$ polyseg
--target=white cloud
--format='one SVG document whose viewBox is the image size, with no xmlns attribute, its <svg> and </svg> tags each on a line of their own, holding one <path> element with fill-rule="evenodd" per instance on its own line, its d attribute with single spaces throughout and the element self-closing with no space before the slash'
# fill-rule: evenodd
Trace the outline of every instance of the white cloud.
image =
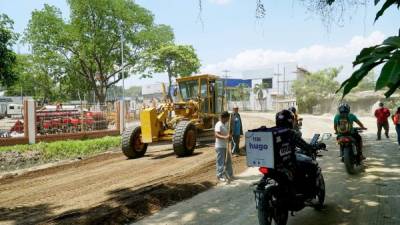
<svg viewBox="0 0 400 225">
<path fill-rule="evenodd" d="M 206 65 L 202 68 L 202 72 L 220 74 L 222 70 L 228 69 L 229 71 L 239 72 L 251 70 L 261 70 L 269 68 L 274 68 L 277 64 L 289 62 L 295 62 L 300 66 L 304 67 L 312 71 L 328 67 L 344 65 L 343 73 L 348 74 L 352 69 L 352 62 L 362 48 L 381 43 L 384 39 L 385 36 L 382 32 L 376 31 L 366 37 L 358 36 L 354 36 L 348 43 L 343 46 L 336 46 L 314 45 L 291 52 L 284 50 L 278 51 L 266 49 L 258 49 L 246 50 L 241 52 L 235 56 L 227 59 L 221 62 Z"/>
<path fill-rule="evenodd" d="M 209 2 L 220 5 L 225 5 L 231 2 L 231 0 L 209 0 Z"/>
</svg>

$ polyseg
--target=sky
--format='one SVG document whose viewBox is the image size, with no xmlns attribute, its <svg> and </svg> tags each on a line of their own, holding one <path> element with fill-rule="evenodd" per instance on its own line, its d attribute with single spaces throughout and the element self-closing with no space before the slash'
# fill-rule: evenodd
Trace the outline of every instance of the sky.
<svg viewBox="0 0 400 225">
<path fill-rule="evenodd" d="M 388 10 L 381 19 L 374 23 L 374 17 L 380 6 L 375 7 L 372 0 L 367 0 L 367 7 L 362 6 L 356 9 L 347 10 L 341 22 L 326 26 L 319 15 L 309 11 L 301 0 L 264 0 L 266 15 L 264 19 L 257 20 L 255 16 L 256 0 L 203 0 L 202 9 L 200 13 L 198 0 L 135 0 L 138 4 L 150 10 L 154 15 L 156 23 L 169 25 L 174 29 L 176 43 L 193 45 L 202 63 L 201 72 L 222 75 L 224 70 L 229 70 L 229 76 L 240 78 L 243 71 L 255 70 L 260 71 L 274 70 L 290 62 L 314 71 L 333 66 L 343 66 L 343 70 L 338 79 L 343 80 L 350 75 L 352 70 L 351 63 L 362 48 L 382 42 L 386 37 L 398 34 L 399 28 L 400 12 L 394 8 Z M 0 0 L 0 13 L 5 13 L 15 21 L 15 31 L 22 33 L 26 27 L 33 10 L 42 8 L 44 3 L 50 4 L 60 8 L 65 18 L 69 15 L 68 6 L 65 0 Z M 151 79 L 139 79 L 134 75 L 125 82 L 127 86 L 167 81 L 165 74 L 157 74 Z M 26 47 L 20 46 L 15 49 L 23 53 L 29 51 Z"/>
</svg>

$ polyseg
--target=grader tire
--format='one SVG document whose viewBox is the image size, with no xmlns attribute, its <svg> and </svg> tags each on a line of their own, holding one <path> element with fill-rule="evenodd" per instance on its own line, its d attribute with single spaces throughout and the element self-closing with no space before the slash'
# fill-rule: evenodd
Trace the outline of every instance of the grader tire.
<svg viewBox="0 0 400 225">
<path fill-rule="evenodd" d="M 141 138 L 141 129 L 140 125 L 135 127 L 131 128 L 125 130 L 122 135 L 122 150 L 125 156 L 130 159 L 143 157 L 146 152 L 148 144 L 146 143 L 142 143 Z"/>
<path fill-rule="evenodd" d="M 175 154 L 179 157 L 187 156 L 192 155 L 193 152 L 196 146 L 196 127 L 189 121 L 182 121 L 177 124 L 173 138 L 173 147 Z"/>
</svg>

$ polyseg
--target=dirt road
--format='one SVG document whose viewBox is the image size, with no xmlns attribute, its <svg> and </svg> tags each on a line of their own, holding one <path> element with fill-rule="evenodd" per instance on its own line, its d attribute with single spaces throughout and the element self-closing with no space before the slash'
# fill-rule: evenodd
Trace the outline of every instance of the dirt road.
<svg viewBox="0 0 400 225">
<path fill-rule="evenodd" d="M 396 225 L 400 224 L 400 215 L 397 211 L 400 207 L 400 151 L 397 146 L 393 133 L 391 139 L 379 142 L 375 141 L 375 122 L 373 118 L 360 118 L 370 130 L 363 134 L 365 142 L 365 153 L 367 157 L 365 172 L 352 176 L 345 173 L 344 166 L 339 160 L 337 147 L 333 141 L 328 142 L 329 152 L 324 152 L 324 157 L 319 159 L 325 179 L 327 191 L 326 208 L 321 212 L 308 208 L 298 213 L 293 217 L 289 217 L 289 225 L 337 225 L 365 225 Z M 165 209 L 148 218 L 133 224 L 138 225 L 211 225 L 217 224 L 232 225 L 251 225 L 258 224 L 251 184 L 261 177 L 256 169 L 249 169 L 241 174 L 239 180 L 230 185 L 221 185 L 187 200 Z M 332 117 L 325 117 L 305 116 L 303 134 L 309 138 L 313 132 L 332 132 Z"/>
<path fill-rule="evenodd" d="M 0 224 L 35 224 L 39 223 L 62 224 L 78 223 L 85 224 L 94 224 L 105 223 L 118 224 L 142 217 L 159 209 L 159 208 L 192 196 L 215 185 L 215 156 L 214 147 L 204 146 L 196 150 L 193 156 L 181 158 L 177 158 L 171 149 L 171 145 L 162 145 L 160 146 L 151 146 L 145 157 L 128 161 L 121 153 L 105 154 L 75 163 L 47 169 L 12 178 L 0 180 Z M 256 126 L 260 118 L 255 114 L 248 117 L 245 127 Z M 237 172 L 245 169 L 244 156 L 234 159 Z"/>
</svg>

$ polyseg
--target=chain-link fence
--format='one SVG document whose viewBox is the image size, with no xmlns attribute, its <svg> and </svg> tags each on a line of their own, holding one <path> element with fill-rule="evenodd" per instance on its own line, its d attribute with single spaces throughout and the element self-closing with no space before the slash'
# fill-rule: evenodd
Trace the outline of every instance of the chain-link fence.
<svg viewBox="0 0 400 225">
<path fill-rule="evenodd" d="M 24 137 L 24 108 L 22 104 L 2 104 L 1 106 L 0 119 L 0 138 Z"/>
<path fill-rule="evenodd" d="M 59 104 L 55 106 L 49 105 L 36 110 L 36 121 L 37 133 L 38 135 L 59 134 L 96 131 L 103 130 L 116 130 L 116 121 L 117 113 L 114 105 L 92 105 L 88 104 L 75 106 L 71 105 L 68 106 Z"/>
</svg>

